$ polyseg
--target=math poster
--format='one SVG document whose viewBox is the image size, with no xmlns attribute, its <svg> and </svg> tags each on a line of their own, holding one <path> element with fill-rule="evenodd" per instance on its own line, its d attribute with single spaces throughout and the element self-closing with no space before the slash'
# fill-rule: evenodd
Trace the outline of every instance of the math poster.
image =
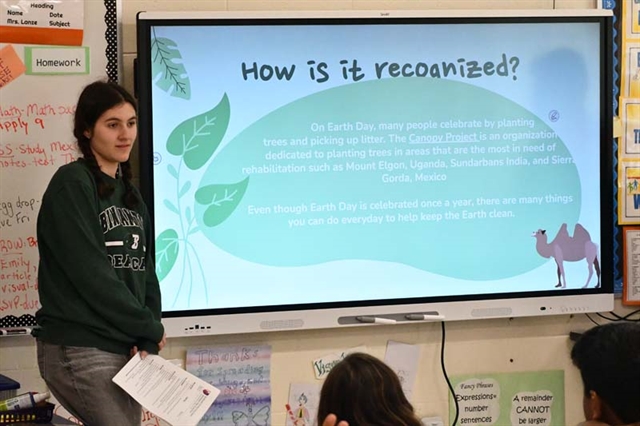
<svg viewBox="0 0 640 426">
<path fill-rule="evenodd" d="M 456 376 L 451 379 L 459 406 L 459 417 L 458 424 L 473 426 L 497 425 L 526 426 L 566 426 L 565 419 L 564 394 L 564 371 L 552 371 L 525 372 Z M 453 419 L 455 407 L 454 401 L 450 400 L 450 418 Z"/>
</svg>

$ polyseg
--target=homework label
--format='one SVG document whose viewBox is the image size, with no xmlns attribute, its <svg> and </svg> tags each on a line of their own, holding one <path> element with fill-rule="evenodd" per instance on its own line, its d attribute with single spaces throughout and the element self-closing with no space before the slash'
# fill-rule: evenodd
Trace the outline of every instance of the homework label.
<svg viewBox="0 0 640 426">
<path fill-rule="evenodd" d="M 88 47 L 25 47 L 25 59 L 28 75 L 72 74 L 89 74 L 90 70 L 90 52 Z"/>
</svg>

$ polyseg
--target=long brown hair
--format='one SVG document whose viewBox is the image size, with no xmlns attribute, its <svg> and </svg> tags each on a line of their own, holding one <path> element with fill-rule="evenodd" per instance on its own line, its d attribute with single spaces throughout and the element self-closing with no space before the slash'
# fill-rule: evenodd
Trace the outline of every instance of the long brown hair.
<svg viewBox="0 0 640 426">
<path fill-rule="evenodd" d="M 99 165 L 90 146 L 90 138 L 86 136 L 86 132 L 92 133 L 94 127 L 100 116 L 112 108 L 127 102 L 137 111 L 137 104 L 134 97 L 125 89 L 116 83 L 104 81 L 97 81 L 86 86 L 80 96 L 75 111 L 73 132 L 79 148 L 93 175 L 97 184 L 99 198 L 105 198 L 113 194 L 114 188 L 104 179 Z M 139 200 L 135 193 L 131 182 L 132 174 L 130 163 L 128 159 L 125 163 L 120 163 L 121 176 L 125 184 L 126 191 L 123 197 L 123 201 L 127 207 L 132 208 L 138 204 Z"/>
<path fill-rule="evenodd" d="M 379 359 L 364 353 L 351 353 L 333 367 L 322 386 L 317 419 L 320 426 L 327 414 L 334 414 L 338 417 L 338 421 L 347 421 L 350 426 L 423 426 L 415 414 L 412 406 L 405 396 L 398 377 L 392 369 Z"/>
</svg>

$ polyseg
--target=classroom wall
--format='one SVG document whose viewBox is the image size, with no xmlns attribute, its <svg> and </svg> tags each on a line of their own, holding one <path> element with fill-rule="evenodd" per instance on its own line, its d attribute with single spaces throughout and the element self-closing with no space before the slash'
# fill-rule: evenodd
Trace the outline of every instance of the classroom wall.
<svg viewBox="0 0 640 426">
<path fill-rule="evenodd" d="M 365 346 L 368 353 L 383 359 L 388 340 L 420 345 L 420 360 L 412 401 L 419 416 L 439 416 L 448 420 L 448 389 L 440 367 L 441 329 L 436 323 L 402 325 L 366 326 L 338 329 L 259 333 L 247 335 L 233 335 L 171 338 L 161 355 L 167 359 L 184 359 L 188 347 L 259 344 L 271 344 L 272 352 L 271 376 L 273 426 L 285 425 L 284 405 L 288 401 L 289 383 L 314 383 L 312 361 L 327 354 L 357 346 Z M 566 426 L 575 425 L 584 419 L 582 412 L 582 388 L 578 371 L 572 366 L 569 355 L 572 344 L 568 336 L 570 331 L 583 331 L 594 326 L 584 314 L 543 317 L 446 322 L 445 364 L 449 375 L 558 370 L 565 370 L 565 388 Z M 2 337 L 0 341 L 0 372 L 20 382 L 23 390 L 45 391 L 45 386 L 39 377 L 36 360 L 35 345 L 32 337 Z M 615 312 L 623 315 L 632 311 L 617 302 Z M 600 322 L 606 322 L 595 315 L 590 316 Z"/>
<path fill-rule="evenodd" d="M 290 382 L 315 382 L 311 361 L 329 353 L 357 346 L 365 346 L 370 354 L 383 358 L 388 340 L 420 345 L 421 354 L 418 375 L 412 401 L 419 415 L 448 417 L 448 389 L 440 368 L 441 324 L 428 323 L 387 326 L 371 326 L 337 329 L 261 333 L 249 335 L 229 335 L 170 339 L 162 354 L 167 359 L 184 358 L 187 348 L 211 345 L 268 344 L 272 346 L 272 361 L 271 376 L 273 425 L 285 425 L 285 408 Z M 585 330 L 593 325 L 585 315 L 565 315 L 549 317 L 482 320 L 446 323 L 447 332 L 445 362 L 449 374 L 512 372 L 561 369 L 565 371 L 566 425 L 574 425 L 583 419 L 580 379 L 568 356 L 570 349 L 569 332 Z M 370 10 L 435 9 L 541 9 L 596 8 L 596 0 L 385 0 L 199 0 L 188 2 L 169 0 L 122 0 L 123 82 L 131 90 L 133 86 L 132 64 L 136 53 L 135 16 L 138 11 L 182 10 L 243 11 L 278 10 L 339 10 L 366 9 Z M 0 373 L 20 381 L 23 390 L 43 391 L 46 387 L 38 376 L 34 340 L 29 337 L 0 337 Z M 632 311 L 616 302 L 616 312 L 623 314 Z"/>
</svg>

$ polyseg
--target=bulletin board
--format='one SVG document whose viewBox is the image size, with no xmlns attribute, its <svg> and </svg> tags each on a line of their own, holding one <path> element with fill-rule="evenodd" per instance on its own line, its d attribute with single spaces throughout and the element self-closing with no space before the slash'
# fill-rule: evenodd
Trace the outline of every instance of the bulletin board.
<svg viewBox="0 0 640 426">
<path fill-rule="evenodd" d="M 7 0 L 0 5 L 0 328 L 35 325 L 35 313 L 39 308 L 37 273 L 38 259 L 36 224 L 41 198 L 52 175 L 59 167 L 76 159 L 78 155 L 72 131 L 75 104 L 83 86 L 98 79 L 118 80 L 118 31 L 117 0 L 92 1 L 86 0 L 29 1 Z"/>
</svg>

